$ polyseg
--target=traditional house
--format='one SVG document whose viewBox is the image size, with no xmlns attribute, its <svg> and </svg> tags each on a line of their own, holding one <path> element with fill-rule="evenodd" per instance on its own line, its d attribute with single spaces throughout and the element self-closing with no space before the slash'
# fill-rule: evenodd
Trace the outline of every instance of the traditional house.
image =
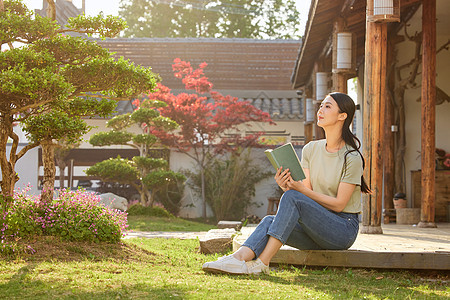
<svg viewBox="0 0 450 300">
<path fill-rule="evenodd" d="M 292 89 L 302 89 L 310 103 L 317 103 L 330 91 L 347 92 L 347 81 L 356 79 L 358 84 L 357 100 L 359 110 L 357 116 L 362 122 L 357 125 L 357 134 L 363 143 L 366 166 L 365 175 L 369 180 L 374 193 L 363 198 L 363 231 L 370 233 L 380 233 L 383 210 L 386 223 L 391 219 L 394 193 L 406 193 L 409 208 L 416 208 L 413 212 L 421 215 L 419 226 L 435 226 L 435 221 L 448 221 L 450 170 L 443 170 L 442 157 L 435 155 L 435 147 L 450 153 L 450 141 L 448 134 L 450 107 L 450 89 L 447 83 L 450 78 L 450 53 L 449 49 L 450 27 L 450 2 L 445 0 L 338 0 L 312 0 L 306 28 L 292 80 Z M 308 140 L 322 137 L 322 132 L 308 121 L 305 125 L 305 135 Z"/>
<path fill-rule="evenodd" d="M 213 89 L 225 95 L 230 95 L 243 100 L 251 101 L 253 105 L 269 113 L 277 125 L 253 124 L 252 129 L 242 128 L 242 134 L 248 134 L 247 130 L 264 132 L 266 143 L 275 145 L 288 141 L 300 147 L 304 142 L 303 126 L 304 116 L 304 109 L 301 92 L 291 89 L 290 75 L 294 67 L 300 44 L 299 40 L 211 39 L 164 39 L 160 38 L 126 39 L 119 39 L 98 40 L 98 43 L 115 53 L 116 58 L 122 56 L 136 64 L 149 67 L 162 78 L 162 83 L 172 89 L 174 93 L 184 92 L 181 81 L 173 76 L 172 65 L 175 58 L 191 62 L 194 68 L 203 62 L 209 63 L 204 73 L 214 85 Z M 119 154 L 123 157 L 134 156 L 133 150 L 120 146 L 116 147 L 94 148 L 89 143 L 84 143 L 67 157 L 68 169 L 65 173 L 65 186 L 74 187 L 87 178 L 83 172 L 86 167 L 109 157 L 115 157 Z M 260 184 L 255 197 L 258 207 L 251 208 L 248 213 L 263 217 L 267 212 L 268 200 L 276 191 L 276 186 L 272 179 Z M 23 172 L 23 167 L 20 163 L 18 173 L 31 174 L 19 181 L 18 186 L 31 182 L 33 186 L 32 192 L 38 192 L 40 178 L 42 178 L 43 170 L 39 151 L 35 151 L 27 156 L 27 166 L 35 164 L 37 168 L 36 172 Z M 56 0 L 56 19 L 61 25 L 65 25 L 68 17 L 76 16 L 84 10 L 73 6 L 72 0 Z M 199 197 L 188 190 L 183 203 L 190 206 L 182 211 L 182 215 L 188 217 L 197 217 L 201 215 L 201 205 Z M 192 167 L 192 162 L 184 155 L 171 151 L 170 156 L 170 167 L 175 170 Z M 125 113 L 133 110 L 132 99 L 128 101 L 120 101 L 116 113 Z M 89 134 L 99 131 L 106 131 L 104 119 L 94 119 L 87 122 L 96 128 Z M 43 0 L 43 9 L 35 12 L 43 16 L 47 15 L 47 2 Z M 259 153 L 262 165 L 268 168 L 272 168 L 263 154 Z M 86 141 L 90 137 L 85 135 Z"/>
</svg>

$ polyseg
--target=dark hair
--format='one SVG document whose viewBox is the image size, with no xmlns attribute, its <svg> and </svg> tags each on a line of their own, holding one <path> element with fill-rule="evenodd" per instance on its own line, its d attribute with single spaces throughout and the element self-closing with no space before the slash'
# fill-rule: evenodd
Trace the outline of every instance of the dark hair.
<svg viewBox="0 0 450 300">
<path fill-rule="evenodd" d="M 347 156 L 350 153 L 356 151 L 358 152 L 362 159 L 362 165 L 364 170 L 365 164 L 364 158 L 359 150 L 361 143 L 359 139 L 350 131 L 350 126 L 353 120 L 355 112 L 355 104 L 351 97 L 346 94 L 342 93 L 335 92 L 329 94 L 336 102 L 338 106 L 341 113 L 347 113 L 347 118 L 345 119 L 342 131 L 342 137 L 346 144 L 350 145 L 353 149 L 346 152 L 344 158 L 344 165 L 346 164 Z M 372 193 L 368 185 L 367 185 L 363 176 L 361 176 L 361 192 L 366 193 Z"/>
</svg>

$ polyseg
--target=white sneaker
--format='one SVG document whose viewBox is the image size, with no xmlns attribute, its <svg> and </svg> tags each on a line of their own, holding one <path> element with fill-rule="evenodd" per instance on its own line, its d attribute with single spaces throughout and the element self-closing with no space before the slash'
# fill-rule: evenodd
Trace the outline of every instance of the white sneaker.
<svg viewBox="0 0 450 300">
<path fill-rule="evenodd" d="M 256 274 L 258 275 L 262 273 L 267 274 L 269 274 L 270 271 L 269 266 L 265 265 L 259 258 L 257 259 L 246 262 L 247 268 L 247 273 L 250 274 Z"/>
<path fill-rule="evenodd" d="M 219 260 L 211 262 L 206 262 L 201 268 L 206 272 L 219 273 L 240 274 L 248 274 L 247 266 L 245 262 L 237 259 L 232 255 L 228 255 L 218 259 Z"/>
</svg>

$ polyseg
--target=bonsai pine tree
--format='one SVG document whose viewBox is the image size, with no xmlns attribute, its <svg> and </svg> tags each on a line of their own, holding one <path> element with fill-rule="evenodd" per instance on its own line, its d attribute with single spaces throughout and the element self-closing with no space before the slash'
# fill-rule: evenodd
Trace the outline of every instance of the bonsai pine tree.
<svg viewBox="0 0 450 300">
<path fill-rule="evenodd" d="M 98 101 L 88 98 L 76 98 L 72 100 L 68 100 L 62 103 L 63 105 L 48 112 L 31 116 L 24 121 L 24 129 L 27 133 L 32 143 L 39 144 L 42 148 L 42 156 L 44 168 L 44 172 L 43 187 L 41 195 L 41 201 L 48 202 L 53 201 L 53 191 L 55 179 L 55 151 L 60 145 L 59 141 L 63 141 L 67 144 L 77 144 L 81 139 L 82 135 L 88 132 L 91 129 L 81 117 L 89 117 L 94 115 L 103 116 L 107 116 L 115 109 L 116 105 L 115 101 L 106 99 Z"/>
<path fill-rule="evenodd" d="M 136 188 L 140 194 L 141 198 L 141 204 L 145 206 L 151 206 L 154 204 L 155 194 L 172 181 L 184 180 L 184 175 L 169 170 L 167 160 L 160 158 L 149 158 L 150 150 L 157 147 L 159 148 L 163 147 L 156 136 L 151 133 L 154 129 L 160 132 L 165 132 L 177 128 L 177 123 L 166 117 L 161 116 L 157 108 L 167 105 L 163 102 L 152 100 L 147 100 L 137 109 L 131 113 L 116 116 L 107 122 L 107 127 L 111 128 L 111 131 L 97 133 L 91 136 L 90 143 L 95 146 L 121 145 L 125 145 L 139 150 L 139 155 L 130 160 L 119 157 L 103 161 L 87 169 L 86 173 L 89 175 L 98 176 L 103 180 L 109 182 L 116 182 L 124 184 L 129 184 Z M 140 128 L 141 133 L 132 133 L 132 126 Z"/>
<path fill-rule="evenodd" d="M 137 66 L 123 59 L 115 60 L 107 50 L 99 46 L 95 41 L 65 34 L 70 31 L 105 37 L 113 37 L 120 33 L 126 26 L 125 22 L 117 17 L 107 16 L 88 17 L 82 16 L 70 18 L 65 28 L 61 28 L 52 18 L 34 16 L 20 0 L 0 0 L 0 94 L 0 166 L 2 174 L 1 188 L 3 195 L 11 195 L 19 178 L 15 171 L 16 162 L 29 150 L 42 144 L 50 147 L 43 146 L 44 161 L 50 162 L 44 166 L 46 172 L 53 167 L 50 146 L 63 136 L 75 140 L 80 133 L 88 129 L 81 121 L 80 117 L 108 113 L 98 108 L 109 110 L 113 107 L 108 101 L 97 103 L 99 97 L 117 100 L 127 100 L 143 92 L 154 88 L 159 78 L 150 69 Z M 13 125 L 17 122 L 26 124 L 33 141 L 20 150 L 18 137 L 13 130 Z M 93 106 L 97 108 L 91 111 L 80 109 L 81 113 L 68 112 L 68 108 L 72 109 L 76 106 Z M 39 127 L 39 123 L 50 125 L 59 125 L 45 134 Z M 12 140 L 10 154 L 6 152 L 8 139 Z M 18 41 L 24 45 L 17 49 L 12 45 Z M 65 129 L 66 136 L 56 128 Z M 49 189 L 51 182 L 47 180 Z M 93 95 L 94 92 L 103 96 Z M 81 95 L 85 100 L 80 100 Z"/>
<path fill-rule="evenodd" d="M 173 66 L 175 77 L 182 79 L 186 89 L 196 91 L 192 94 L 184 93 L 176 95 L 172 94 L 169 88 L 159 84 L 157 92 L 151 92 L 146 96 L 150 99 L 156 99 L 164 102 L 168 105 L 158 109 L 162 115 L 170 118 L 180 124 L 180 130 L 172 132 L 162 131 L 157 128 L 151 128 L 154 134 L 158 136 L 164 143 L 176 149 L 194 160 L 201 178 L 202 212 L 203 218 L 206 218 L 205 171 L 209 164 L 220 153 L 232 153 L 248 147 L 257 146 L 259 134 L 244 136 L 238 133 L 238 126 L 251 126 L 251 122 L 272 122 L 268 113 L 263 112 L 252 105 L 247 101 L 240 101 L 235 97 L 222 95 L 218 92 L 212 90 L 212 84 L 204 74 L 205 63 L 200 64 L 199 68 L 194 70 L 188 62 L 175 59 Z M 208 100 L 208 93 L 213 100 L 211 104 Z M 134 104 L 139 106 L 140 100 L 135 100 Z"/>
</svg>

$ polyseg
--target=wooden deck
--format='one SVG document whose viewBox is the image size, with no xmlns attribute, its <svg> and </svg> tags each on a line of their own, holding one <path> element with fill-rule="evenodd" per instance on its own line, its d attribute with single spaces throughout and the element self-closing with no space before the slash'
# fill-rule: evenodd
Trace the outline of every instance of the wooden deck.
<svg viewBox="0 0 450 300">
<path fill-rule="evenodd" d="M 437 228 L 420 228 L 410 225 L 382 224 L 383 235 L 369 234 L 359 234 L 355 244 L 348 250 L 313 250 L 303 251 L 287 246 L 283 246 L 273 259 L 271 263 L 277 263 L 297 265 L 347 267 L 378 268 L 444 270 L 450 270 L 450 223 L 439 223 Z M 243 227 L 240 235 L 236 236 L 233 242 L 233 250 L 237 250 L 256 227 Z"/>
</svg>

